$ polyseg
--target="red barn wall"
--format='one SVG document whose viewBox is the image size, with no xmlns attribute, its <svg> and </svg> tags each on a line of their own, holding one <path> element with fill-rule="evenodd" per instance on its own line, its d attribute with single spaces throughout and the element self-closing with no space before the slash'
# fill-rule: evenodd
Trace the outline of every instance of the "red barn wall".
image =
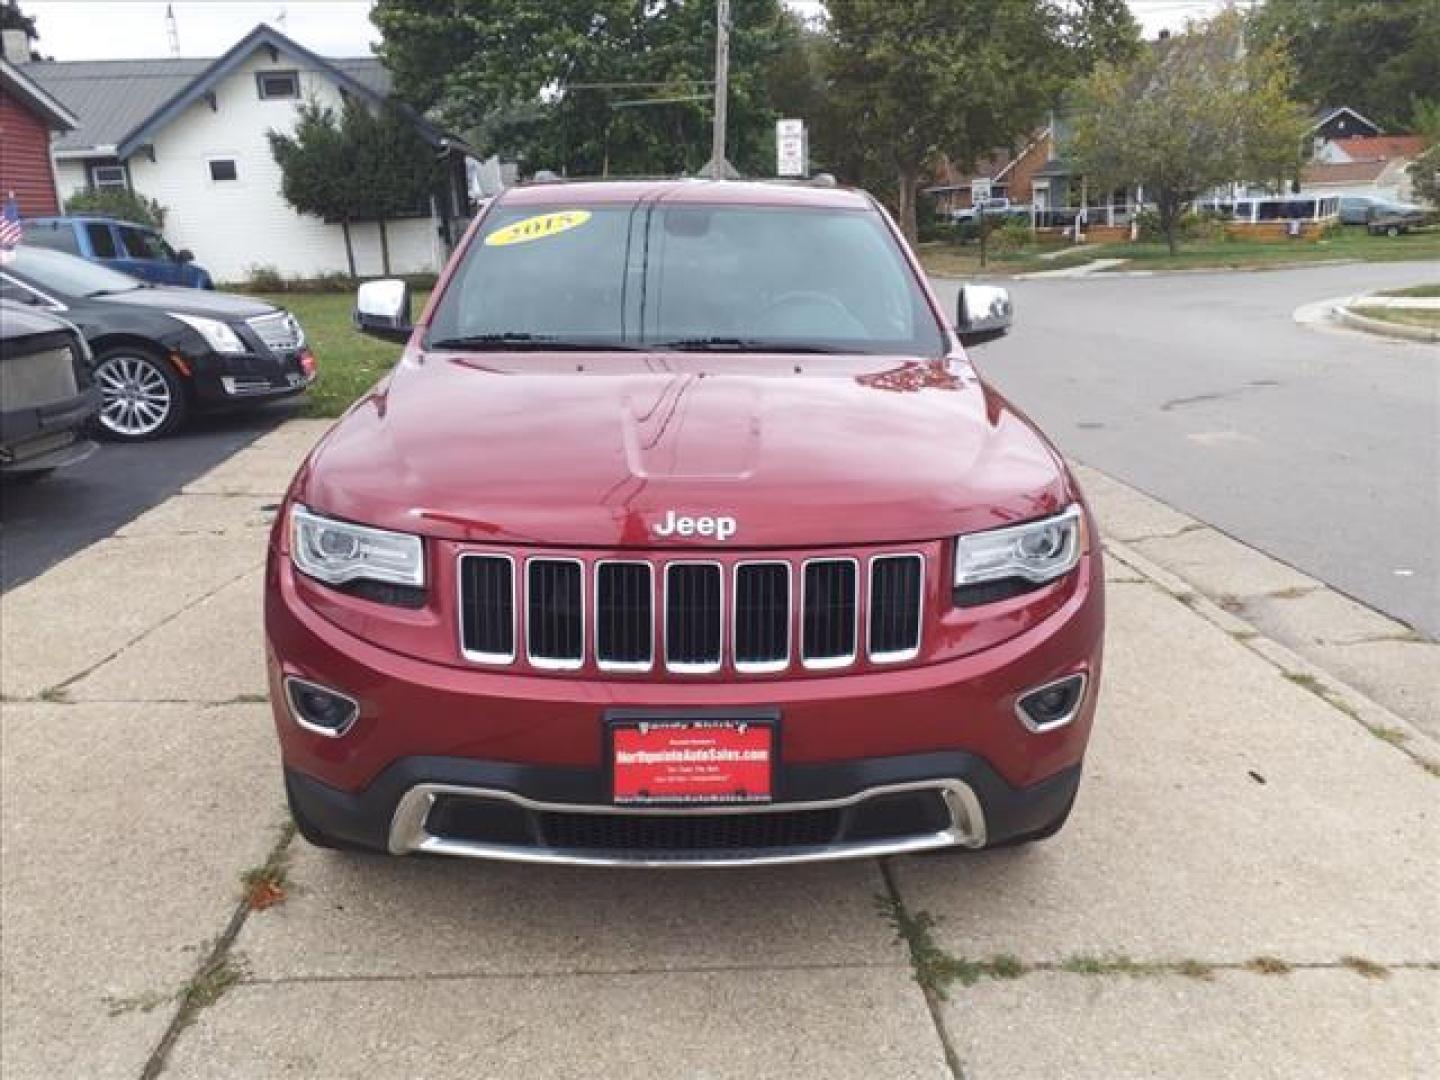
<svg viewBox="0 0 1440 1080">
<path fill-rule="evenodd" d="M 45 123 L 9 93 L 0 88 L 0 202 L 13 190 L 22 217 L 59 214 L 49 147 L 51 135 Z"/>
</svg>

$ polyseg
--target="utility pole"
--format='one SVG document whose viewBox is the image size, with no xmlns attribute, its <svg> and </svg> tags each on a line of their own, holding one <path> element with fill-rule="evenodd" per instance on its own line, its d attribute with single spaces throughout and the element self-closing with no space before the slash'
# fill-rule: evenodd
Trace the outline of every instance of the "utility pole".
<svg viewBox="0 0 1440 1080">
<path fill-rule="evenodd" d="M 717 21 L 713 126 L 711 163 L 712 179 L 721 180 L 725 178 L 729 51 L 730 11 L 730 0 L 717 0 Z"/>
</svg>

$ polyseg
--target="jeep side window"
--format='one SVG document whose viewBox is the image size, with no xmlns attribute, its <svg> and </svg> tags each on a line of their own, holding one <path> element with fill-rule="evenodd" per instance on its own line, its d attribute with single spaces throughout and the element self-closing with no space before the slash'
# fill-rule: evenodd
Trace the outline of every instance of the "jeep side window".
<svg viewBox="0 0 1440 1080">
<path fill-rule="evenodd" d="M 173 261 L 173 254 L 159 236 L 148 231 L 123 225 L 118 227 L 121 243 L 130 258 Z"/>
<path fill-rule="evenodd" d="M 116 258 L 118 254 L 111 228 L 107 223 L 86 223 L 85 227 L 92 251 L 93 258 Z"/>
</svg>

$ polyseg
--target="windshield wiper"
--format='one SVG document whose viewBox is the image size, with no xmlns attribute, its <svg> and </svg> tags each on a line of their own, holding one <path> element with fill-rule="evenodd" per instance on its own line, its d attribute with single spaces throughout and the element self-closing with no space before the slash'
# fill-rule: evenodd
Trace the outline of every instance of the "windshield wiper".
<svg viewBox="0 0 1440 1080">
<path fill-rule="evenodd" d="M 429 342 L 430 348 L 441 349 L 492 351 L 512 350 L 561 351 L 637 351 L 637 346 L 622 343 L 598 341 L 588 342 L 526 332 L 496 332 L 439 339 Z"/>
<path fill-rule="evenodd" d="M 790 342 L 748 338 L 719 336 L 703 336 L 653 343 L 648 347 L 658 350 L 766 353 L 832 354 L 846 351 L 817 343 Z"/>
</svg>

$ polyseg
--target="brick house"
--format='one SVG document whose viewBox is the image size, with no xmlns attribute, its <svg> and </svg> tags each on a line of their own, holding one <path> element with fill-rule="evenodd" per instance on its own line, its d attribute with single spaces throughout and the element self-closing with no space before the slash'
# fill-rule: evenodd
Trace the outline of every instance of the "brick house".
<svg viewBox="0 0 1440 1080">
<path fill-rule="evenodd" d="M 1015 205 L 1031 204 L 1034 179 L 1052 155 L 1052 129 L 1048 126 L 1032 135 L 1024 145 L 1017 150 L 1003 149 L 993 151 L 971 169 L 960 169 L 948 161 L 942 162 L 936 171 L 935 183 L 923 189 L 924 193 L 934 197 L 936 213 L 942 216 L 973 206 L 974 188 L 988 189 L 990 198 L 1007 198 Z"/>
<path fill-rule="evenodd" d="M 38 216 L 58 213 L 60 209 L 52 149 L 52 139 L 55 134 L 72 130 L 79 124 L 76 117 L 7 58 L 0 58 L 0 200 L 13 192 L 22 216 Z"/>
</svg>

